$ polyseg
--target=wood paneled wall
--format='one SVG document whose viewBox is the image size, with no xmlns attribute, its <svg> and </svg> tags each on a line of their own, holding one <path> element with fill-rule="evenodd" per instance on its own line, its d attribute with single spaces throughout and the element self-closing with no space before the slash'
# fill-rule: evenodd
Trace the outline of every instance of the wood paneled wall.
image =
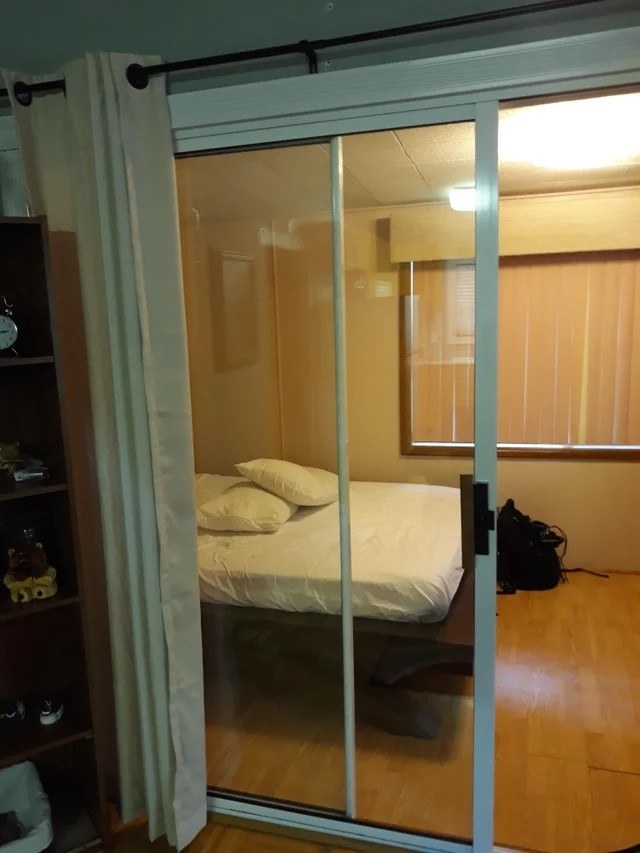
<svg viewBox="0 0 640 853">
<path fill-rule="evenodd" d="M 233 475 L 236 463 L 258 457 L 279 457 L 282 450 L 272 247 L 261 240 L 263 229 L 270 229 L 270 222 L 214 223 L 200 225 L 196 220 L 187 219 L 180 222 L 186 316 L 187 322 L 195 461 L 197 471 Z M 225 299 L 221 277 L 222 265 L 216 262 L 222 253 L 241 256 L 253 263 L 254 301 L 245 301 L 230 307 L 234 314 L 234 323 L 255 329 L 256 340 L 245 356 L 236 363 L 225 355 L 221 347 L 221 304 Z"/>
<path fill-rule="evenodd" d="M 608 190 L 500 198 L 499 225 L 499 248 L 501 256 L 526 255 L 640 248 L 640 187 L 630 187 Z M 475 217 L 473 213 L 453 211 L 448 204 L 426 204 L 391 210 L 391 258 L 394 263 L 412 261 L 428 261 L 474 257 L 475 249 Z"/>
<path fill-rule="evenodd" d="M 199 470 L 232 474 L 235 461 L 256 456 L 285 456 L 300 462 L 335 469 L 333 361 L 328 231 L 326 223 L 308 223 L 299 231 L 302 239 L 299 252 L 260 245 L 257 224 L 249 234 L 240 225 L 182 225 L 196 458 Z M 472 460 L 408 457 L 400 455 L 399 342 L 400 279 L 398 265 L 392 261 L 390 222 L 392 210 L 348 211 L 345 223 L 348 421 L 351 474 L 353 479 L 457 485 L 459 475 L 472 470 Z M 500 460 L 499 465 L 498 500 L 513 497 L 527 513 L 564 527 L 569 537 L 568 565 L 640 571 L 640 527 L 637 523 L 637 496 L 640 492 L 640 464 L 599 461 Z M 209 245 L 223 251 L 256 252 L 259 314 L 260 356 L 256 363 L 218 374 L 214 364 L 209 273 L 202 247 Z"/>
<path fill-rule="evenodd" d="M 354 479 L 405 482 L 421 482 L 457 486 L 459 475 L 472 471 L 471 459 L 409 457 L 400 455 L 399 322 L 401 285 L 398 266 L 391 262 L 390 210 L 347 212 L 345 233 L 349 415 L 351 473 Z M 640 463 L 574 460 L 502 459 L 498 463 L 498 499 L 500 503 L 512 496 L 526 513 L 563 527 L 569 538 L 567 565 L 640 572 L 640 526 L 637 521 L 640 486 Z"/>
<path fill-rule="evenodd" d="M 335 399 L 334 321 L 333 302 L 331 221 L 316 221 L 299 225 L 295 231 L 298 248 L 288 249 L 273 245 L 273 261 L 279 372 L 279 392 L 283 458 L 306 465 L 337 470 L 337 453 Z M 283 228 L 275 226 L 276 234 Z"/>
</svg>

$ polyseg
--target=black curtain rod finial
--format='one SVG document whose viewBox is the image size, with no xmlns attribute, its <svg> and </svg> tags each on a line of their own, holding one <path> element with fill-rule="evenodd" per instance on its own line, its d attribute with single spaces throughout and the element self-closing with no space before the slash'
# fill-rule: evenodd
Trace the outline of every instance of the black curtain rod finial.
<svg viewBox="0 0 640 853">
<path fill-rule="evenodd" d="M 149 84 L 150 76 L 149 70 L 138 63 L 131 63 L 126 70 L 126 77 L 131 86 L 136 89 L 141 90 L 146 89 Z"/>
<path fill-rule="evenodd" d="M 33 100 L 33 95 L 30 86 L 26 83 L 22 81 L 16 81 L 13 87 L 13 91 L 14 97 L 17 103 L 24 107 L 30 106 Z"/>
</svg>

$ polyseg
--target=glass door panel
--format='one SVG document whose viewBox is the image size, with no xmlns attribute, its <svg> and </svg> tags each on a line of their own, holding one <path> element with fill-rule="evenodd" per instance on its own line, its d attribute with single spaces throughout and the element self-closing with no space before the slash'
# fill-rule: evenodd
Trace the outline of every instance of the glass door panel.
<svg viewBox="0 0 640 853">
<path fill-rule="evenodd" d="M 640 651 L 637 634 L 640 530 L 637 523 L 638 461 L 640 446 L 640 302 L 640 91 L 594 91 L 500 104 L 500 220 L 498 424 L 498 493 L 501 504 L 512 496 L 519 510 L 562 528 L 569 537 L 564 566 L 598 572 L 616 569 L 608 580 L 581 573 L 568 575 L 569 582 L 543 592 L 519 590 L 515 596 L 500 596 L 496 656 L 496 843 L 506 847 L 536 850 L 640 849 L 640 809 L 626 804 L 640 802 Z M 514 821 L 508 798 L 517 784 L 529 800 L 540 777 L 548 781 L 537 793 L 537 808 L 523 820 Z M 571 809 L 565 803 L 565 767 L 571 766 Z M 554 610 L 552 626 L 539 617 Z M 526 742 L 514 733 L 532 732 Z M 636 494 L 628 503 L 618 496 Z"/>
<path fill-rule="evenodd" d="M 176 161 L 190 363 L 199 532 L 199 567 L 202 598 L 208 785 L 223 792 L 343 812 L 345 799 L 338 505 L 308 506 L 282 500 L 285 473 L 265 474 L 261 460 L 277 460 L 337 472 L 333 323 L 331 191 L 329 145 L 315 144 L 197 156 Z M 229 478 L 257 475 L 261 486 Z M 236 515 L 250 517 L 250 524 L 228 518 L 235 506 Z M 236 464 L 259 460 L 253 468 L 237 471 Z"/>
<path fill-rule="evenodd" d="M 497 122 L 479 106 L 477 120 L 333 138 L 330 142 L 202 155 L 176 161 L 191 376 L 205 676 L 208 783 L 213 794 L 338 813 L 369 826 L 366 837 L 379 838 L 380 827 L 467 842 L 483 853 L 490 849 L 492 797 L 472 797 L 492 770 L 493 652 L 486 654 L 494 624 L 493 556 L 462 558 L 460 475 L 486 480 L 493 490 L 495 458 L 495 339 L 497 233 L 491 177 L 497 170 Z M 271 517 L 284 509 L 270 506 L 271 532 L 221 522 L 219 503 L 248 493 L 257 500 L 285 497 L 281 470 L 272 480 L 255 474 L 268 459 L 340 475 L 329 498 L 285 505 L 286 520 Z M 484 747 L 476 735 L 481 722 L 492 745 Z M 483 286 L 483 304 L 476 309 L 476 281 Z M 483 585 L 475 584 L 475 569 L 483 565 Z M 483 696 L 482 713 L 474 713 L 474 697 Z M 485 127 L 482 146 L 475 128 Z"/>
<path fill-rule="evenodd" d="M 461 122 L 344 137 L 344 219 L 348 413 L 351 495 L 352 600 L 354 639 L 356 746 L 356 816 L 359 820 L 431 835 L 470 840 L 473 826 L 474 658 L 474 598 L 473 565 L 462 568 L 459 476 L 472 472 L 474 434 L 475 294 L 475 123 Z"/>
</svg>

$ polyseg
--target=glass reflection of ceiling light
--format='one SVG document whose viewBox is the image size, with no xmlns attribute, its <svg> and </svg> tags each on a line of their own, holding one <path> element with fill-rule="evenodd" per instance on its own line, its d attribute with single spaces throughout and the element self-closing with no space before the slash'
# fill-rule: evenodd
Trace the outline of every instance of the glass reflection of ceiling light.
<svg viewBox="0 0 640 853">
<path fill-rule="evenodd" d="M 475 211 L 476 207 L 476 194 L 475 187 L 470 187 L 466 188 L 453 188 L 449 190 L 449 202 L 452 209 L 456 211 Z"/>
<path fill-rule="evenodd" d="M 623 163 L 640 154 L 640 93 L 541 105 L 516 110 L 501 120 L 499 131 L 499 152 L 501 161 L 528 163 L 540 168 L 557 169 L 592 169 Z"/>
</svg>

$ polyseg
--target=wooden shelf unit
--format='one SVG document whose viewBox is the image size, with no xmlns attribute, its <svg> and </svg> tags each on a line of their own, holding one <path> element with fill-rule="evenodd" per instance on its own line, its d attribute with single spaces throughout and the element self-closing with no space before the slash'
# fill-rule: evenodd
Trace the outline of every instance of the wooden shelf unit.
<svg viewBox="0 0 640 853">
<path fill-rule="evenodd" d="M 84 458 L 75 459 L 78 429 L 89 435 L 86 411 L 76 407 L 77 396 L 86 404 L 89 390 L 65 379 L 73 371 L 72 349 L 76 362 L 82 359 L 77 340 L 70 340 L 82 326 L 78 297 L 73 304 L 64 285 L 53 284 L 46 221 L 42 218 L 0 218 L 0 294 L 12 305 L 19 332 L 16 357 L 0 353 L 0 443 L 19 442 L 23 453 L 42 459 L 51 472 L 47 479 L 17 483 L 5 472 L 0 472 L 0 579 L 8 568 L 7 551 L 18 543 L 21 531 L 32 526 L 57 574 L 58 594 L 53 598 L 21 604 L 12 603 L 4 584 L 0 584 L 0 702 L 23 701 L 27 710 L 25 720 L 0 721 L 0 767 L 28 760 L 34 760 L 51 803 L 54 828 L 53 853 L 108 847 L 108 824 L 94 713 L 96 707 L 95 680 L 91 667 L 96 657 L 91 624 L 105 618 L 103 612 L 94 619 L 93 608 L 106 606 L 94 598 L 93 576 L 101 567 L 93 564 L 87 576 L 83 504 L 90 504 L 77 471 L 86 463 Z M 64 715 L 55 725 L 43 726 L 39 719 L 39 699 L 59 694 L 64 697 Z"/>
<path fill-rule="evenodd" d="M 100 805 L 93 795 L 96 787 L 95 762 L 93 758 L 94 742 L 92 738 L 80 736 L 45 752 L 34 759 L 44 788 L 50 792 L 54 840 L 49 853 L 72 853 L 76 851 L 102 848 L 104 844 L 101 823 Z"/>
<path fill-rule="evenodd" d="M 0 355 L 0 368 L 11 368 L 24 367 L 47 364 L 54 364 L 54 356 L 49 356 L 31 357 L 31 358 L 3 356 Z"/>
<path fill-rule="evenodd" d="M 39 614 L 46 611 L 77 604 L 81 601 L 78 595 L 71 595 L 60 590 L 54 598 L 35 601 L 25 604 L 15 604 L 4 597 L 0 605 L 0 623 L 10 620 L 19 619 Z"/>
<path fill-rule="evenodd" d="M 7 730 L 5 738 L 0 739 L 0 767 L 6 766 L 33 759 L 44 752 L 55 749 L 78 740 L 91 738 L 93 734 L 81 721 L 73 718 L 68 713 L 59 722 L 51 726 L 42 726 L 37 719 L 12 724 L 14 731 Z"/>
<path fill-rule="evenodd" d="M 0 502 L 26 498 L 44 494 L 48 494 L 67 490 L 67 483 L 58 483 L 48 478 L 43 480 L 18 483 L 6 478 L 0 480 Z"/>
</svg>

